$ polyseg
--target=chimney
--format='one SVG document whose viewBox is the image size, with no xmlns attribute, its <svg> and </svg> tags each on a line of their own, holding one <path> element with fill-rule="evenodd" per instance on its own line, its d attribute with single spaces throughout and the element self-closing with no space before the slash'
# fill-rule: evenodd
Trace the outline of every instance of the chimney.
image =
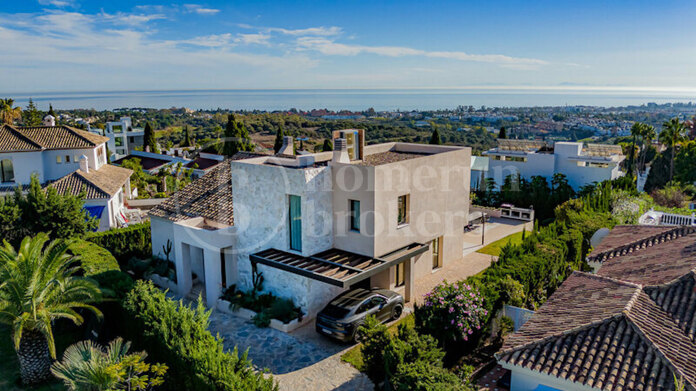
<svg viewBox="0 0 696 391">
<path fill-rule="evenodd" d="M 86 173 L 89 173 L 89 170 L 88 159 L 86 155 L 82 155 L 80 158 L 79 162 L 80 166 L 80 170 L 81 170 Z"/>
<path fill-rule="evenodd" d="M 55 126 L 55 117 L 49 114 L 50 115 L 46 115 L 43 119 L 43 126 L 51 126 L 51 127 Z"/>
<path fill-rule="evenodd" d="M 294 146 L 293 137 L 289 136 L 284 136 L 283 139 L 283 143 L 281 148 L 280 149 L 277 154 L 282 155 L 286 155 L 290 156 L 294 155 Z"/>
<path fill-rule="evenodd" d="M 347 149 L 347 140 L 343 138 L 338 138 L 334 140 L 334 145 L 332 162 L 337 163 L 350 163 L 350 160 Z"/>
</svg>

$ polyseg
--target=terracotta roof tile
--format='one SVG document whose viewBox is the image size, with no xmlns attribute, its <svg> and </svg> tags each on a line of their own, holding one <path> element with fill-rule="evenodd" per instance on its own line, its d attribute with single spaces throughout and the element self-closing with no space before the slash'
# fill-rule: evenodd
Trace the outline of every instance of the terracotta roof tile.
<svg viewBox="0 0 696 391">
<path fill-rule="evenodd" d="M 696 276 L 693 270 L 696 266 L 696 230 L 689 227 L 664 228 L 619 226 L 592 255 L 600 254 L 603 261 L 596 276 L 575 271 L 519 331 L 508 337 L 503 348 L 496 356 L 500 362 L 525 368 L 601 390 L 674 390 L 674 378 L 684 378 L 687 390 L 696 391 Z"/>
<path fill-rule="evenodd" d="M 109 138 L 81 130 L 66 126 L 44 127 L 18 127 L 5 124 L 0 129 L 0 151 L 8 152 L 11 151 L 32 151 L 58 149 L 85 148 L 95 147 L 100 144 L 107 142 Z"/>
<path fill-rule="evenodd" d="M 162 217 L 174 221 L 181 221 L 196 217 L 203 217 L 224 224 L 233 225 L 233 210 L 231 180 L 231 166 L 228 159 L 213 168 L 204 175 L 177 192 L 164 202 L 148 212 L 153 216 Z"/>
<path fill-rule="evenodd" d="M 88 173 L 78 169 L 78 170 L 57 180 L 48 185 L 49 186 L 57 189 L 58 193 L 65 194 L 78 195 L 84 188 L 86 192 L 85 199 L 97 199 L 110 198 L 115 195 L 131 176 L 132 170 L 110 165 L 104 165 L 98 170 L 90 170 Z"/>
</svg>

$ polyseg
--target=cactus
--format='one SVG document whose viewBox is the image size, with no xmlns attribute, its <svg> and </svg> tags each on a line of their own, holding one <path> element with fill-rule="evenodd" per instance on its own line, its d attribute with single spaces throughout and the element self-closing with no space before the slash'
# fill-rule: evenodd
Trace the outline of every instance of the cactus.
<svg viewBox="0 0 696 391">
<path fill-rule="evenodd" d="M 256 262 L 252 262 L 252 283 L 253 287 L 252 292 L 252 296 L 254 297 L 262 290 L 264 278 L 261 272 L 258 271 L 258 267 Z"/>
<path fill-rule="evenodd" d="M 165 248 L 165 245 L 162 246 L 163 250 L 164 253 L 166 257 L 166 261 L 169 262 L 170 260 L 170 254 L 172 250 L 172 244 L 170 240 L 168 239 Z"/>
</svg>

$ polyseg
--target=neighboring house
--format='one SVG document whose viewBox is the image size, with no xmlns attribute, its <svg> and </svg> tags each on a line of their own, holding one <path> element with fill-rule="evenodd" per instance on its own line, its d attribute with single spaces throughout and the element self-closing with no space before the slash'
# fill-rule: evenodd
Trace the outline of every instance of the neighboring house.
<svg viewBox="0 0 696 391">
<path fill-rule="evenodd" d="M 585 185 L 617 178 L 624 174 L 620 169 L 620 164 L 625 158 L 619 145 L 592 144 L 584 144 L 580 142 L 556 142 L 548 145 L 545 141 L 498 139 L 498 146 L 483 153 L 490 158 L 489 163 L 488 177 L 494 179 L 497 186 L 501 185 L 507 176 L 518 174 L 523 178 L 528 180 L 534 176 L 543 176 L 550 182 L 555 173 L 562 173 L 566 176 L 570 185 L 576 190 Z"/>
<path fill-rule="evenodd" d="M 36 174 L 42 186 L 52 185 L 62 193 L 68 192 L 79 195 L 81 188 L 86 185 L 87 195 L 85 207 L 100 220 L 100 229 L 106 229 L 117 226 L 117 216 L 123 206 L 123 197 L 130 197 L 130 177 L 131 171 L 106 164 L 106 137 L 66 126 L 17 127 L 3 124 L 0 128 L 0 173 L 1 179 L 0 192 L 9 193 L 19 186 L 25 187 L 30 183 L 32 174 Z M 101 214 L 105 209 L 108 214 Z M 97 206 L 104 206 L 101 210 Z"/>
<path fill-rule="evenodd" d="M 274 156 L 260 156 L 250 153 L 240 153 L 230 161 L 225 161 L 151 211 L 153 253 L 163 257 L 163 249 L 170 241 L 173 250 L 171 256 L 176 266 L 179 294 L 187 295 L 197 281 L 204 284 L 207 303 L 213 306 L 225 288 L 234 285 L 247 291 L 252 288 L 253 265 L 263 274 L 263 290 L 291 299 L 311 318 L 335 295 L 350 287 L 384 287 L 402 292 L 407 300 L 412 299 L 415 280 L 436 271 L 444 265 L 461 260 L 463 255 L 463 231 L 468 216 L 470 148 L 400 143 L 390 143 L 365 146 L 363 130 L 347 130 L 334 133 L 334 151 L 298 156 L 292 155 L 292 138 L 287 136 L 280 153 Z"/>
<path fill-rule="evenodd" d="M 222 155 L 206 153 L 201 152 L 196 158 L 185 165 L 186 168 L 194 169 L 193 176 L 197 178 L 202 176 L 224 161 L 225 157 Z"/>
<path fill-rule="evenodd" d="M 508 337 L 501 351 L 496 354 L 499 364 L 512 372 L 511 391 L 551 390 L 675 390 L 674 380 L 684 379 L 685 390 L 696 391 L 696 227 L 656 227 L 634 226 L 616 226 L 589 255 L 588 262 L 598 268 L 597 274 L 574 272 L 519 331 Z"/>
<path fill-rule="evenodd" d="M 473 156 L 471 158 L 471 171 L 470 190 L 485 190 L 485 178 L 487 177 L 489 168 L 489 157 Z"/>
<path fill-rule="evenodd" d="M 135 146 L 143 146 L 144 140 L 144 130 L 141 128 L 133 128 L 131 118 L 129 117 L 121 117 L 119 121 L 107 122 L 103 132 L 104 136 L 109 137 L 108 146 L 111 155 L 111 159 L 115 160 L 127 155 L 135 150 Z M 101 133 L 101 130 L 97 129 L 95 130 Z"/>
<path fill-rule="evenodd" d="M 120 158 L 112 162 L 115 165 L 121 165 L 126 160 L 136 158 L 140 160 L 140 164 L 145 172 L 153 175 L 158 174 L 160 170 L 164 169 L 169 170 L 174 170 L 176 165 L 181 162 L 182 166 L 185 166 L 191 162 L 191 160 L 176 156 L 134 150 L 128 155 Z"/>
</svg>

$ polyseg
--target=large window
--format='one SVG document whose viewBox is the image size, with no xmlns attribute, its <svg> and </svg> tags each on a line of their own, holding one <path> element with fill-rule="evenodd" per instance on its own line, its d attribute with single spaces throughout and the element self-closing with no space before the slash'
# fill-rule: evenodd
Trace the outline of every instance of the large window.
<svg viewBox="0 0 696 391">
<path fill-rule="evenodd" d="M 291 195 L 289 197 L 289 219 L 290 241 L 290 250 L 302 251 L 302 232 L 301 209 L 301 196 Z"/>
<path fill-rule="evenodd" d="M 56 162 L 57 164 L 61 164 L 62 162 L 62 158 L 59 154 L 57 157 L 56 155 Z"/>
<path fill-rule="evenodd" d="M 124 145 L 123 138 L 121 137 L 115 137 L 114 140 L 115 146 L 119 147 Z"/>
<path fill-rule="evenodd" d="M 14 172 L 13 167 L 12 160 L 8 159 L 3 159 L 0 163 L 0 173 L 2 177 L 1 178 L 2 182 L 13 182 L 14 180 Z"/>
<path fill-rule="evenodd" d="M 121 133 L 123 132 L 123 128 L 122 125 L 113 125 L 112 128 L 113 133 Z"/>
<path fill-rule="evenodd" d="M 350 200 L 350 229 L 354 231 L 360 231 L 360 201 L 354 200 Z"/>
<path fill-rule="evenodd" d="M 395 267 L 395 278 L 394 285 L 397 287 L 403 286 L 405 283 L 405 266 L 403 262 L 398 264 Z"/>
<path fill-rule="evenodd" d="M 397 223 L 399 226 L 403 225 L 408 224 L 409 220 L 409 195 L 403 195 L 398 197 L 398 219 Z"/>
<path fill-rule="evenodd" d="M 431 247 L 432 251 L 432 268 L 435 269 L 442 267 L 442 237 L 438 237 L 432 241 Z"/>
</svg>

